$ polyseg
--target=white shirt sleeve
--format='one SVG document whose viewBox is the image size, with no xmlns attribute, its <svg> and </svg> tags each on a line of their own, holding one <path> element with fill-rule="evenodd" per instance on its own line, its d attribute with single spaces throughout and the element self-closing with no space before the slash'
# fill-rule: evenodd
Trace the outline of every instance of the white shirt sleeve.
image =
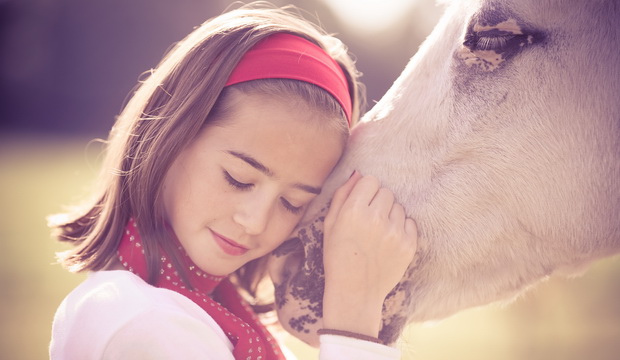
<svg viewBox="0 0 620 360">
<path fill-rule="evenodd" d="M 146 312 L 137 316 L 120 328 L 111 338 L 104 350 L 102 359 L 146 359 L 160 360 L 179 359 L 234 360 L 231 349 L 227 345 L 226 339 L 222 339 L 220 334 L 204 323 L 189 316 L 183 316 L 175 312 L 160 311 L 154 312 Z"/>
<path fill-rule="evenodd" d="M 320 341 L 319 360 L 393 360 L 400 359 L 401 353 L 399 349 L 376 343 L 343 336 L 325 334 L 320 336 Z"/>
<path fill-rule="evenodd" d="M 177 313 L 159 312 L 146 312 L 134 318 L 115 333 L 108 343 L 103 354 L 102 360 L 131 359 L 166 360 L 175 359 L 234 360 L 232 350 L 216 331 L 203 323 L 188 316 L 181 316 Z M 401 352 L 395 348 L 375 343 L 337 335 L 320 335 L 319 360 L 400 360 Z"/>
</svg>

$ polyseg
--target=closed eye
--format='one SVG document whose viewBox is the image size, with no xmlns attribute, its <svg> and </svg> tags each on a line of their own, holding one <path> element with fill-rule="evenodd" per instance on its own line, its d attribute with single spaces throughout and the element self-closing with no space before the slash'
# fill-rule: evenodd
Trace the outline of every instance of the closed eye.
<svg viewBox="0 0 620 360">
<path fill-rule="evenodd" d="M 475 32 L 473 31 L 468 34 L 463 44 L 472 51 L 484 51 L 491 50 L 500 53 L 512 46 L 518 47 L 522 46 L 527 40 L 527 35 L 523 34 L 516 34 L 509 32 L 496 30 L 492 31 L 481 31 Z"/>
<path fill-rule="evenodd" d="M 233 177 L 225 170 L 223 170 L 223 173 L 224 177 L 230 186 L 236 189 L 241 190 L 249 190 L 254 185 L 252 184 L 244 183 L 237 180 Z"/>
<path fill-rule="evenodd" d="M 522 25 L 514 19 L 510 19 L 495 25 L 482 25 L 475 18 L 469 26 L 464 40 L 463 45 L 473 52 L 478 51 L 493 51 L 499 54 L 505 53 L 505 58 L 514 55 L 519 51 L 529 45 L 540 42 L 545 38 L 542 32 L 536 31 Z"/>
<path fill-rule="evenodd" d="M 509 65 L 508 61 L 533 45 L 544 41 L 546 37 L 545 33 L 538 31 L 518 20 L 493 10 L 486 10 L 474 16 L 468 26 L 462 44 L 455 53 L 456 59 L 464 66 L 475 71 L 490 72 Z"/>
<path fill-rule="evenodd" d="M 299 207 L 292 205 L 289 201 L 284 198 L 281 198 L 282 204 L 284 205 L 285 209 L 293 214 L 298 215 L 302 212 L 303 208 L 303 206 L 299 206 Z"/>
<path fill-rule="evenodd" d="M 515 35 L 508 35 L 506 36 L 478 36 L 476 40 L 476 46 L 475 46 L 477 50 L 494 50 L 497 52 L 502 50 L 506 45 L 510 39 L 514 39 Z"/>
<path fill-rule="evenodd" d="M 230 186 L 238 190 L 249 190 L 255 185 L 250 183 L 244 183 L 237 180 L 228 172 L 225 170 L 223 170 L 224 177 Z M 303 210 L 304 206 L 295 206 L 291 204 L 288 200 L 282 197 L 281 202 L 285 210 L 295 215 L 299 215 Z"/>
</svg>

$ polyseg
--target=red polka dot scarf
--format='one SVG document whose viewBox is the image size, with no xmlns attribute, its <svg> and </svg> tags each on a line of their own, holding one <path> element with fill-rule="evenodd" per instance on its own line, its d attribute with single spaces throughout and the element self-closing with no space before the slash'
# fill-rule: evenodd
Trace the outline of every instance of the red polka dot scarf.
<svg viewBox="0 0 620 360">
<path fill-rule="evenodd" d="M 203 309 L 218 323 L 230 340 L 234 347 L 233 354 L 235 359 L 252 360 L 276 360 L 285 359 L 280 350 L 275 340 L 261 323 L 246 301 L 244 301 L 234 286 L 227 278 L 212 276 L 200 270 L 183 251 L 186 269 L 193 289 L 187 288 L 167 256 L 162 254 L 158 279 L 155 286 L 175 291 L 185 296 L 193 301 Z M 135 220 L 130 219 L 118 249 L 118 257 L 125 268 L 143 278 L 147 279 L 146 260 Z M 214 301 L 209 294 L 221 301 Z"/>
</svg>

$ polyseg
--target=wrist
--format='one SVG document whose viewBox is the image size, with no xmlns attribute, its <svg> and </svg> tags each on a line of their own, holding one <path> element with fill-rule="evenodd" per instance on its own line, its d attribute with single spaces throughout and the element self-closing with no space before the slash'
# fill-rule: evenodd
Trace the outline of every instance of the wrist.
<svg viewBox="0 0 620 360">
<path fill-rule="evenodd" d="M 383 302 L 376 299 L 368 298 L 357 296 L 343 296 L 343 294 L 335 294 L 331 295 L 326 291 L 323 303 L 323 324 L 324 328 L 351 332 L 361 334 L 375 338 L 378 336 L 382 321 L 382 308 Z"/>
<path fill-rule="evenodd" d="M 374 342 L 375 343 L 384 344 L 379 338 L 358 333 L 353 332 L 334 329 L 322 328 L 317 331 L 317 335 L 328 335 L 343 336 L 361 340 L 366 341 Z"/>
</svg>

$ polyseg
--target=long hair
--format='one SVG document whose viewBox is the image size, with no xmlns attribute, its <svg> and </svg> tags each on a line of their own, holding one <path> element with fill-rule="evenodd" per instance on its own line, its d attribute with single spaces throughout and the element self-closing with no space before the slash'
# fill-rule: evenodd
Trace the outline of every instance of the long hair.
<svg viewBox="0 0 620 360">
<path fill-rule="evenodd" d="M 180 152 L 212 118 L 212 113 L 221 112 L 225 98 L 224 86 L 230 74 L 243 55 L 260 40 L 275 33 L 286 32 L 305 38 L 321 47 L 339 63 L 347 78 L 353 105 L 352 124 L 359 119 L 364 94 L 352 59 L 342 43 L 293 11 L 293 7 L 281 8 L 255 3 L 228 12 L 207 21 L 171 48 L 156 68 L 140 83 L 116 121 L 109 135 L 101 175 L 91 199 L 71 212 L 50 217 L 50 225 L 58 239 L 75 245 L 72 249 L 59 254 L 59 262 L 70 271 L 101 270 L 114 259 L 124 228 L 131 216 L 135 219 L 144 242 L 144 248 L 149 274 L 147 281 L 153 285 L 157 277 L 157 268 L 161 248 L 167 253 L 185 280 L 179 254 L 169 239 L 160 197 L 163 180 L 170 166 Z M 236 273 L 237 284 L 253 295 L 258 282 L 265 274 L 263 262 L 250 262 Z M 250 91 L 264 81 L 253 81 L 232 86 L 244 91 Z M 301 88 L 314 85 L 299 82 Z M 300 97 L 307 99 L 307 93 L 301 94 L 297 91 Z"/>
</svg>

